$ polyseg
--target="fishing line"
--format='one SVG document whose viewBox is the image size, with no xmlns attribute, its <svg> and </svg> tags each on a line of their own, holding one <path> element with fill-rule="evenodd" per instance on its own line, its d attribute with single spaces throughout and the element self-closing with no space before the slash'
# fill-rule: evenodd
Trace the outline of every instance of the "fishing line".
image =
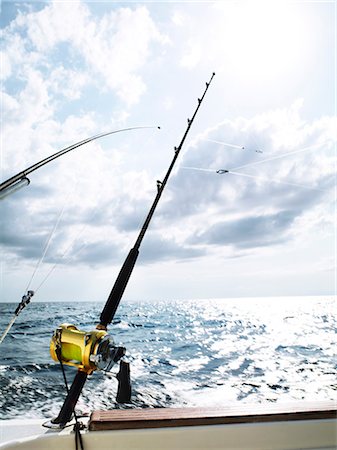
<svg viewBox="0 0 337 450">
<path fill-rule="evenodd" d="M 206 139 L 206 138 L 202 140 L 204 140 L 210 142 L 216 143 L 224 146 L 228 146 L 234 148 L 236 148 L 242 150 L 249 151 L 253 151 L 257 153 L 263 153 L 263 151 L 258 149 L 259 150 L 248 149 L 244 146 L 237 145 L 223 142 L 211 139 Z"/>
<path fill-rule="evenodd" d="M 63 215 L 65 207 L 68 202 L 69 196 L 73 189 L 69 193 L 55 225 L 49 237 L 42 255 L 38 262 L 26 289 L 27 292 L 37 271 L 42 263 L 50 245 L 53 236 L 56 230 Z M 100 134 L 87 139 L 86 141 L 91 141 L 96 139 L 99 137 L 103 137 L 121 131 L 127 131 L 139 129 L 149 129 L 153 128 L 160 129 L 160 127 L 156 126 L 141 126 L 137 127 L 132 127 L 122 130 Z M 62 255 L 60 259 L 63 259 L 73 244 L 83 232 L 87 225 L 85 225 L 79 232 L 71 242 Z M 58 264 L 59 263 L 55 263 L 35 291 L 35 293 L 39 290 L 55 269 Z M 91 218 L 95 215 L 97 211 L 97 206 L 94 210 L 94 213 Z M 84 244 L 80 249 L 81 250 L 88 244 Z M 78 183 L 77 181 L 75 187 Z"/>
<path fill-rule="evenodd" d="M 87 224 L 84 224 L 75 236 L 71 241 L 69 245 L 68 245 L 63 253 L 60 257 L 61 261 L 67 254 L 73 245 L 78 239 L 79 237 L 87 227 Z M 44 283 L 45 283 L 52 273 L 56 268 L 60 262 L 56 262 L 42 280 L 38 286 L 35 291 L 35 293 L 37 293 Z M 93 218 L 97 212 L 98 207 L 97 205 L 94 209 L 93 213 L 89 218 L 89 220 Z M 84 244 L 80 249 L 80 250 L 86 245 L 88 244 Z M 68 261 L 69 260 L 69 256 L 67 256 Z"/>
<path fill-rule="evenodd" d="M 42 286 L 47 280 L 50 276 L 54 270 L 55 270 L 59 263 L 57 261 L 52 267 L 35 290 L 35 294 L 39 291 Z M 72 246 L 74 241 L 72 241 L 70 245 L 66 248 L 65 252 L 60 256 L 60 260 L 62 260 L 68 252 L 69 250 Z M 77 238 L 76 236 L 75 241 Z M 69 260 L 69 257 L 68 258 Z"/>
<path fill-rule="evenodd" d="M 71 241 L 70 243 L 59 259 L 59 261 L 63 260 L 66 257 L 65 262 L 69 261 L 70 255 L 66 256 L 73 245 L 79 238 L 87 227 L 89 225 L 85 224 L 79 231 Z M 49 271 L 35 290 L 35 295 L 42 286 L 48 279 L 59 264 L 59 262 L 56 262 Z M 98 207 L 97 205 L 93 210 L 87 221 L 91 221 L 97 213 Z M 84 243 L 73 255 L 81 252 L 89 243 Z M 148 137 L 143 146 L 147 146 L 151 138 Z M 100 204 L 100 200 L 102 197 L 102 193 L 101 196 L 97 199 L 96 204 L 98 205 Z M 137 127 L 140 128 L 155 128 L 160 129 L 160 127 Z"/>
<path fill-rule="evenodd" d="M 70 250 L 74 244 L 79 238 L 83 233 L 88 226 L 86 223 L 79 231 L 72 240 L 61 256 L 59 257 L 59 261 L 54 264 L 38 286 L 35 290 L 35 295 L 47 280 L 58 266 L 60 261 L 61 261 L 65 258 L 66 265 L 69 261 L 71 255 L 67 255 Z M 72 256 L 77 255 L 86 247 L 90 244 L 84 242 L 76 251 Z M 88 219 L 90 222 L 95 216 L 97 214 L 98 206 L 96 206 L 93 210 L 91 214 Z M 101 195 L 97 200 L 97 205 L 100 204 Z M 149 142 L 150 138 L 145 141 L 145 146 Z"/>
<path fill-rule="evenodd" d="M 233 110 L 235 115 L 236 115 L 236 119 L 233 119 L 234 121 L 238 119 L 237 118 L 239 118 L 241 114 L 236 104 L 234 103 L 233 102 L 230 106 L 232 110 Z M 257 132 L 257 130 L 254 130 L 254 129 L 250 131 L 250 136 L 248 133 L 248 138 L 251 138 L 258 149 L 260 147 L 258 144 L 256 137 L 254 136 L 254 132 Z M 262 150 L 261 153 L 263 153 Z M 259 153 L 261 152 L 256 152 Z M 248 131 L 249 133 L 249 130 Z"/>
<path fill-rule="evenodd" d="M 193 170 L 209 172 L 216 173 L 216 169 L 209 169 L 193 167 L 185 166 L 180 166 L 180 169 L 184 169 Z"/>
<path fill-rule="evenodd" d="M 313 187 L 295 183 L 287 182 L 279 180 L 264 177 L 247 174 L 229 170 L 227 173 L 246 177 L 251 178 L 259 179 L 264 181 L 268 181 L 293 186 L 302 188 L 316 190 L 322 192 L 327 192 L 329 191 Z"/>
<path fill-rule="evenodd" d="M 65 258 L 65 264 L 68 264 L 70 259 L 70 255 L 67 255 L 67 254 L 79 237 L 87 227 L 86 223 L 80 230 L 75 237 L 70 243 L 66 249 L 60 257 L 58 262 L 56 262 L 49 271 L 38 286 L 35 291 L 36 294 L 42 286 L 47 280 L 59 264 L 59 260 L 60 261 Z M 84 243 L 76 252 L 74 252 L 72 256 L 76 255 L 82 251 L 85 247 L 89 245 L 88 243 Z M 95 215 L 97 211 L 97 208 L 95 208 Z"/>
<path fill-rule="evenodd" d="M 81 450 L 85 450 L 84 449 L 81 432 L 84 428 L 84 427 L 83 423 L 78 421 L 78 417 L 75 410 L 74 409 L 73 413 L 75 421 L 75 424 L 73 429 L 75 433 L 75 444 L 76 450 L 78 450 L 79 445 L 81 449 Z M 61 354 L 61 344 L 57 346 L 56 351 L 57 357 L 59 361 L 67 394 L 68 396 L 70 391 L 68 384 L 64 367 Z"/>
<path fill-rule="evenodd" d="M 28 290 L 37 271 L 42 263 L 50 245 L 52 239 L 60 222 L 62 217 L 70 194 L 69 194 L 62 208 L 60 213 L 52 230 L 46 243 L 42 254 L 35 268 L 26 288 L 25 292 L 28 291 Z"/>
<path fill-rule="evenodd" d="M 297 150 L 292 151 L 266 159 L 259 161 L 257 161 L 243 165 L 228 170 L 235 170 L 264 163 L 270 161 L 278 159 L 298 153 L 313 149 L 314 148 L 318 146 L 321 146 L 327 143 L 328 141 L 323 142 L 325 143 L 319 143 Z"/>
<path fill-rule="evenodd" d="M 187 167 L 183 166 L 180 168 L 185 169 L 203 171 L 221 174 L 223 174 L 227 173 L 246 177 L 259 179 L 265 181 L 273 182 L 283 184 L 289 185 L 302 188 L 316 190 L 322 192 L 329 192 L 326 190 L 300 184 L 283 181 L 264 177 L 247 174 L 230 170 L 220 169 L 221 170 L 210 169 L 206 169 L 191 167 Z"/>
<path fill-rule="evenodd" d="M 99 134 L 72 145 L 44 159 L 0 184 L 0 191 L 6 192 L 11 189 L 13 185 L 24 178 L 28 173 L 32 172 L 62 155 L 83 145 L 99 138 L 121 132 L 139 129 L 150 128 L 155 128 L 160 129 L 159 125 L 155 127 L 151 126 L 141 126 L 137 127 L 133 127 Z M 0 338 L 0 344 L 2 343 L 21 311 L 28 305 L 35 292 L 30 290 L 28 290 L 38 270 L 44 259 L 50 245 L 52 239 L 60 222 L 64 212 L 66 204 L 71 192 L 70 191 L 55 224 L 47 241 L 42 254 L 35 268 L 26 288 L 27 294 L 24 294 L 21 301 L 16 309 L 13 317 L 10 321 L 4 332 Z M 57 264 L 55 264 L 39 285 L 37 291 L 41 287 L 51 274 L 56 267 Z M 63 258 L 73 243 L 73 240 L 62 256 Z M 77 239 L 79 234 L 83 233 L 83 228 L 76 237 L 75 240 Z"/>
<path fill-rule="evenodd" d="M 11 328 L 14 323 L 16 319 L 17 315 L 14 315 L 7 326 L 5 330 L 0 338 L 0 344 L 1 344 Z"/>
<path fill-rule="evenodd" d="M 36 292 L 29 290 L 29 288 L 37 271 L 42 263 L 43 260 L 47 252 L 53 237 L 62 217 L 71 191 L 70 191 L 52 230 L 45 245 L 42 255 L 37 263 L 32 275 L 29 281 L 25 291 L 28 294 L 23 295 L 22 299 L 9 323 L 4 332 L 0 338 L 0 345 L 6 336 L 13 325 L 16 319 L 20 313 L 29 303 L 31 299 Z"/>
<path fill-rule="evenodd" d="M 224 171 L 219 173 L 230 173 L 234 174 L 248 177 L 253 178 L 258 178 L 283 184 L 286 184 L 304 188 L 309 189 L 317 190 L 323 192 L 329 192 L 326 190 L 324 190 L 299 184 L 270 179 L 271 178 L 265 178 L 257 176 L 235 172 L 239 169 L 257 165 L 262 163 L 271 161 L 302 152 L 316 148 L 318 146 L 326 145 L 329 141 L 324 141 L 326 142 L 314 144 L 303 148 L 278 155 L 262 160 L 253 162 L 230 169 Z M 217 170 L 207 169 L 200 168 L 194 167 L 181 166 L 180 168 L 185 169 L 202 171 L 211 172 L 217 172 Z"/>
</svg>

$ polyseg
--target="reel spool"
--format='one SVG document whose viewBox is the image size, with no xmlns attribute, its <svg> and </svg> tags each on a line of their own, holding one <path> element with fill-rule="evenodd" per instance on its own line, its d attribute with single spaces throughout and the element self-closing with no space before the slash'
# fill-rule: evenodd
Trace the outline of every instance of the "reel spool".
<svg viewBox="0 0 337 450">
<path fill-rule="evenodd" d="M 106 331 L 98 330 L 87 332 L 79 330 L 75 325 L 69 324 L 61 324 L 55 331 L 51 340 L 50 347 L 50 353 L 53 360 L 68 365 L 75 367 L 89 375 L 96 370 L 109 371 L 116 362 L 125 355 L 125 347 L 116 347 L 112 338 L 108 335 Z"/>
</svg>

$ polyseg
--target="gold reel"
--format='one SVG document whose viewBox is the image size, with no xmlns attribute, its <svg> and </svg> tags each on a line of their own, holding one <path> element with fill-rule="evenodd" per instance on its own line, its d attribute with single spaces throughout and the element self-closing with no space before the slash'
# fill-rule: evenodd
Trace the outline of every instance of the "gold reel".
<svg viewBox="0 0 337 450">
<path fill-rule="evenodd" d="M 61 324 L 55 331 L 51 340 L 50 347 L 50 353 L 54 361 L 75 367 L 89 374 L 96 370 L 103 370 L 108 371 L 116 361 L 117 362 L 125 353 L 125 348 L 121 347 L 116 347 L 111 337 L 109 337 L 106 331 L 98 330 L 87 332 L 79 330 L 75 325 L 69 324 Z"/>
</svg>

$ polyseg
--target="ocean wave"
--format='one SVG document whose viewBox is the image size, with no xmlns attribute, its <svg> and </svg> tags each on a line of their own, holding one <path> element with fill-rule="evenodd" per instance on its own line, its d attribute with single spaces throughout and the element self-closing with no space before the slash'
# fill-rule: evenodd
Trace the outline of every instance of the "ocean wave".
<svg viewBox="0 0 337 450">
<path fill-rule="evenodd" d="M 119 366 L 114 367 L 110 376 L 98 371 L 89 377 L 78 405 L 82 413 L 96 408 L 187 406 L 217 406 L 234 404 L 238 402 L 255 403 L 307 400 L 335 400 L 337 387 L 336 381 L 337 369 L 335 361 L 336 335 L 336 320 L 332 313 L 333 299 L 321 299 L 306 301 L 302 298 L 284 302 L 262 300 L 232 301 L 225 300 L 154 303 L 145 302 L 122 304 L 110 328 L 116 343 L 127 346 L 127 357 L 130 362 L 133 387 L 132 403 L 123 407 L 115 402 L 117 387 L 116 373 Z M 49 418 L 57 415 L 65 397 L 66 392 L 59 364 L 53 362 L 49 354 L 49 343 L 53 330 L 62 322 L 74 323 L 81 328 L 94 329 L 100 309 L 100 305 L 83 303 L 59 304 L 53 303 L 43 304 L 33 303 L 22 314 L 1 346 L 0 386 L 2 394 L 0 401 L 0 418 L 41 417 Z M 65 367 L 68 383 L 75 377 L 76 369 Z M 7 326 L 9 314 L 2 314 L 0 319 L 1 330 Z M 5 312 L 13 310 L 13 305 L 5 305 Z"/>
</svg>

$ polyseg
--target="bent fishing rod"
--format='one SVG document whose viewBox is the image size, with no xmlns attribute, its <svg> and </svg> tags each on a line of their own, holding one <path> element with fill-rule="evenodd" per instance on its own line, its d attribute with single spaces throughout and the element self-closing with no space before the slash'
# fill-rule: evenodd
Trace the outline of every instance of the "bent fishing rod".
<svg viewBox="0 0 337 450">
<path fill-rule="evenodd" d="M 71 145 L 53 154 L 24 170 L 0 184 L 0 199 L 1 199 L 23 187 L 29 185 L 30 181 L 27 177 L 28 174 L 36 170 L 57 158 L 85 144 L 106 136 L 122 132 L 140 129 L 153 128 L 161 129 L 160 127 L 148 126 L 136 126 L 102 133 L 88 138 Z M 0 346 L 17 318 L 22 311 L 30 302 L 35 292 L 32 290 L 28 290 L 23 296 L 14 313 L 12 318 L 4 331 L 0 337 Z"/>
<path fill-rule="evenodd" d="M 70 421 L 73 414 L 76 420 L 75 407 L 88 376 L 96 370 L 109 371 L 114 363 L 120 362 L 120 369 L 117 375 L 118 383 L 117 396 L 116 400 L 120 403 L 129 403 L 131 399 L 131 388 L 129 364 L 122 359 L 126 351 L 125 347 L 116 347 L 113 340 L 107 333 L 108 324 L 112 322 L 134 268 L 139 253 L 139 249 L 165 187 L 190 129 L 215 74 L 213 73 L 209 82 L 206 82 L 206 87 L 201 98 L 198 98 L 198 104 L 191 119 L 187 120 L 188 124 L 179 146 L 174 148 L 174 155 L 166 174 L 162 181 L 157 181 L 157 192 L 151 207 L 136 240 L 134 245 L 129 252 L 124 263 L 121 268 L 100 316 L 100 321 L 95 330 L 88 333 L 77 329 L 74 325 L 64 324 L 57 328 L 52 338 L 50 349 L 52 358 L 61 364 L 61 369 L 66 364 L 77 367 L 78 371 L 69 390 L 67 387 L 67 395 L 59 414 L 52 422 L 45 426 L 62 428 Z"/>
<path fill-rule="evenodd" d="M 161 129 L 159 127 L 136 126 L 138 127 L 131 127 L 102 133 L 85 139 L 69 146 L 49 156 L 34 164 L 26 169 L 11 177 L 0 184 L 0 199 L 10 194 L 15 192 L 21 188 L 29 185 L 30 181 L 27 177 L 27 175 L 36 170 L 42 167 L 50 162 L 71 151 L 77 148 L 100 138 L 114 134 L 138 129 L 149 128 L 156 128 Z"/>
</svg>

